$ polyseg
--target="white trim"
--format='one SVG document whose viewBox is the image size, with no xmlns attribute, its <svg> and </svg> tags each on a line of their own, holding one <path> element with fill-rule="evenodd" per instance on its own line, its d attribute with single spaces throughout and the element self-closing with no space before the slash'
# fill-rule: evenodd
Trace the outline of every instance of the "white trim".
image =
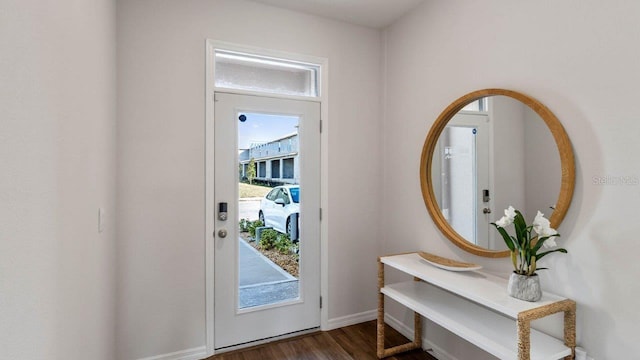
<svg viewBox="0 0 640 360">
<path fill-rule="evenodd" d="M 330 319 L 327 322 L 327 327 L 322 331 L 328 331 L 340 328 L 373 320 L 377 318 L 377 310 L 370 310 L 363 312 L 349 315 Z"/>
<path fill-rule="evenodd" d="M 213 120 L 215 104 L 214 97 L 214 87 L 210 85 L 213 81 L 215 62 L 215 49 L 214 44 L 208 40 L 206 42 L 206 67 L 205 92 L 206 96 L 205 103 L 205 200 L 204 208 L 205 212 L 205 327 L 206 355 L 210 356 L 215 353 L 214 320 L 214 251 L 215 246 L 213 233 L 214 229 L 213 222 L 213 217 L 215 213 L 214 204 L 214 193 L 213 180 L 215 175 L 214 170 L 215 166 L 214 161 L 214 150 L 212 146 L 214 138 L 214 131 Z"/>
<path fill-rule="evenodd" d="M 321 209 L 328 209 L 328 135 L 329 131 L 328 110 L 328 83 L 329 63 L 327 58 L 318 57 L 240 45 L 206 38 L 205 101 L 205 230 L 205 322 L 206 356 L 211 356 L 215 354 L 214 343 L 215 339 L 214 328 L 214 250 L 215 246 L 213 234 L 214 228 L 213 221 L 215 213 L 213 191 L 214 167 L 214 149 L 206 144 L 213 144 L 214 135 L 213 118 L 215 111 L 214 94 L 216 90 L 214 78 L 215 74 L 215 48 L 221 49 L 289 59 L 297 61 L 319 64 L 321 77 L 318 84 L 319 97 L 303 97 L 261 93 L 224 89 L 217 89 L 226 92 L 230 92 L 249 95 L 259 95 L 265 97 L 274 97 L 288 99 L 299 99 L 309 101 L 320 101 L 321 119 L 323 126 L 321 135 L 320 172 Z M 323 306 L 320 310 L 320 330 L 326 330 L 329 324 L 328 313 L 330 305 L 328 293 L 328 216 L 324 215 L 320 224 L 320 268 L 320 295 L 325 300 Z"/>
<path fill-rule="evenodd" d="M 422 340 L 424 350 L 431 349 L 430 353 L 435 357 L 440 360 L 459 360 L 451 355 L 428 339 L 425 334 L 427 332 L 423 331 L 423 335 Z M 385 314 L 385 323 L 391 327 L 396 330 L 409 339 L 413 339 L 414 335 L 414 330 L 402 322 L 398 320 L 389 314 Z"/>
<path fill-rule="evenodd" d="M 194 348 L 160 355 L 138 359 L 139 360 L 197 360 L 207 356 L 207 349 L 205 345 L 200 347 Z"/>
<path fill-rule="evenodd" d="M 214 91 L 217 92 L 234 94 L 252 96 L 257 96 L 267 98 L 272 98 L 294 100 L 298 100 L 314 102 L 321 102 L 321 97 L 313 97 L 293 95 L 280 94 L 274 93 L 270 93 L 255 91 L 222 87 L 214 86 Z"/>
<path fill-rule="evenodd" d="M 330 301 L 328 273 L 329 275 L 329 249 L 328 245 L 329 233 L 329 224 L 328 187 L 329 172 L 328 153 L 328 137 L 330 125 L 329 116 L 329 88 L 328 84 L 329 74 L 329 64 L 328 59 L 322 58 L 320 75 L 321 74 L 319 91 L 320 91 L 321 110 L 320 119 L 322 130 L 320 134 L 321 140 L 320 166 L 321 178 L 320 184 L 321 198 L 321 207 L 319 211 L 321 216 L 323 208 L 326 215 L 322 216 L 320 221 L 321 243 L 320 255 L 321 257 L 321 286 L 320 293 L 324 303 L 321 309 L 321 331 L 328 327 Z"/>
</svg>

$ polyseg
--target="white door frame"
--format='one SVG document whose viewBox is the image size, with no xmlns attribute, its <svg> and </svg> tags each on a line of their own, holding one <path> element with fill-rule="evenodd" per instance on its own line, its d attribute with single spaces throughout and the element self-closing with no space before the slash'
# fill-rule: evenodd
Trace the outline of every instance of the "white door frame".
<svg viewBox="0 0 640 360">
<path fill-rule="evenodd" d="M 205 289 L 205 328 L 207 356 L 214 355 L 214 290 L 214 218 L 215 214 L 214 197 L 214 149 L 212 145 L 214 140 L 214 128 L 213 123 L 215 111 L 214 94 L 216 90 L 231 93 L 290 99 L 319 101 L 321 105 L 321 161 L 320 197 L 321 208 L 328 209 L 328 133 L 329 129 L 328 112 L 328 59 L 240 45 L 215 40 L 206 39 L 205 120 Z M 289 96 L 216 88 L 214 83 L 215 75 L 215 49 L 228 50 L 287 59 L 311 63 L 320 64 L 319 97 L 314 98 L 297 96 Z M 320 257 L 321 261 L 320 286 L 320 294 L 323 299 L 328 299 L 328 216 L 324 214 L 320 223 Z M 328 329 L 328 301 L 325 300 L 320 311 L 321 329 Z"/>
</svg>

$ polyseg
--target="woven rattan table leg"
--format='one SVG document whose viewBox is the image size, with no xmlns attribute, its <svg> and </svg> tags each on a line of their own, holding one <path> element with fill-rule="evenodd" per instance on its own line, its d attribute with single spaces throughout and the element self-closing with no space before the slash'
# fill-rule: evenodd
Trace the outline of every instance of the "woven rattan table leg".
<svg viewBox="0 0 640 360">
<path fill-rule="evenodd" d="M 572 300 L 567 299 L 538 308 L 519 313 L 517 318 L 518 336 L 518 360 L 530 360 L 530 321 L 542 318 L 546 316 L 562 312 L 564 313 L 564 344 L 571 349 L 571 355 L 566 356 L 564 360 L 571 360 L 575 358 L 576 336 L 576 303 Z"/>
<path fill-rule="evenodd" d="M 384 357 L 385 350 L 384 347 L 384 329 L 385 325 L 384 320 L 384 294 L 380 291 L 384 285 L 384 264 L 378 258 L 378 302 L 377 325 L 377 355 L 380 359 Z"/>
<path fill-rule="evenodd" d="M 416 348 L 422 348 L 422 317 L 419 313 L 415 312 L 414 313 L 414 340 L 413 342 Z M 414 281 L 422 281 L 420 278 L 414 277 Z"/>
<path fill-rule="evenodd" d="M 517 321 L 518 339 L 518 360 L 530 360 L 530 320 L 521 318 L 519 317 Z"/>
<path fill-rule="evenodd" d="M 384 294 L 380 291 L 384 286 L 384 264 L 378 259 L 378 302 L 377 325 L 377 357 L 380 359 L 400 353 L 417 349 L 422 347 L 422 318 L 420 314 L 414 311 L 414 338 L 413 342 L 408 343 L 385 349 L 384 345 L 385 333 L 384 310 Z M 417 281 L 420 279 L 414 279 Z"/>
<path fill-rule="evenodd" d="M 570 360 L 575 359 L 576 335 L 576 306 L 575 302 L 571 301 L 569 305 L 569 309 L 564 311 L 564 337 L 565 345 L 571 348 L 572 352 L 570 356 L 565 357 L 566 360 Z"/>
</svg>

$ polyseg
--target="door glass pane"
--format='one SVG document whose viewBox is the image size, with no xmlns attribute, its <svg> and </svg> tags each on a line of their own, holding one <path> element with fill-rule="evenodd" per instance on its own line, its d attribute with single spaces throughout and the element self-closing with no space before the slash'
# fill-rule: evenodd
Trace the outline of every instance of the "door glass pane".
<svg viewBox="0 0 640 360">
<path fill-rule="evenodd" d="M 284 116 L 256 113 L 238 113 L 238 147 L 239 195 L 238 199 L 239 219 L 239 259 L 238 308 L 243 309 L 292 301 L 300 298 L 298 271 L 300 257 L 298 243 L 300 241 L 298 228 L 300 213 L 300 199 L 298 129 L 299 118 L 294 116 Z"/>
</svg>

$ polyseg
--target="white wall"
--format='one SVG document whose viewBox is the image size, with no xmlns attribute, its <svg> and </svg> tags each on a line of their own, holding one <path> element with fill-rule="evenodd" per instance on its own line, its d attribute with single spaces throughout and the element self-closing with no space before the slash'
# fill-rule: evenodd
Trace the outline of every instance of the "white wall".
<svg viewBox="0 0 640 360">
<path fill-rule="evenodd" d="M 327 151 L 328 206 L 324 210 L 328 224 L 329 270 L 328 306 L 330 319 L 374 309 L 376 305 L 376 257 L 379 253 L 378 226 L 382 169 L 380 144 L 381 54 L 380 32 L 241 0 L 161 0 L 124 0 L 118 2 L 118 222 L 117 358 L 127 360 L 199 347 L 205 345 L 204 210 L 205 38 L 246 45 L 329 58 L 329 113 L 325 123 L 325 147 Z"/>
<path fill-rule="evenodd" d="M 384 152 L 385 175 L 383 189 L 404 189 L 400 191 L 383 191 L 385 207 L 398 209 L 383 219 L 383 238 L 387 239 L 384 252 L 424 249 L 445 256 L 469 260 L 505 274 L 509 272 L 509 261 L 479 258 L 463 252 L 441 236 L 428 216 L 420 193 L 418 167 L 422 143 L 433 121 L 448 104 L 460 96 L 476 89 L 498 87 L 516 90 L 533 96 L 549 107 L 564 125 L 572 141 L 577 161 L 577 182 L 573 203 L 559 231 L 562 235 L 558 242 L 569 250 L 569 254 L 552 256 L 542 261 L 552 269 L 542 273 L 543 289 L 574 298 L 578 303 L 578 341 L 597 359 L 619 359 L 637 356 L 640 348 L 633 335 L 638 318 L 636 299 L 640 294 L 637 235 L 640 225 L 634 220 L 640 207 L 639 177 L 640 168 L 634 158 L 640 150 L 637 139 L 640 128 L 635 107 L 640 79 L 640 29 L 637 25 L 640 3 L 631 0 L 605 4 L 597 0 L 543 1 L 429 1 L 390 27 L 386 33 Z M 430 328 L 427 334 L 459 359 L 484 358 L 476 349 L 443 331 Z M 636 180 L 632 186 L 615 181 L 621 176 Z"/>
<path fill-rule="evenodd" d="M 10 0 L 0 2 L 0 150 L 0 325 L 0 359 L 114 359 L 114 248 L 115 222 L 109 217 L 104 233 L 97 232 L 97 208 L 102 207 L 112 216 L 115 205 L 115 2 L 108 0 L 63 0 L 54 2 Z"/>
</svg>

